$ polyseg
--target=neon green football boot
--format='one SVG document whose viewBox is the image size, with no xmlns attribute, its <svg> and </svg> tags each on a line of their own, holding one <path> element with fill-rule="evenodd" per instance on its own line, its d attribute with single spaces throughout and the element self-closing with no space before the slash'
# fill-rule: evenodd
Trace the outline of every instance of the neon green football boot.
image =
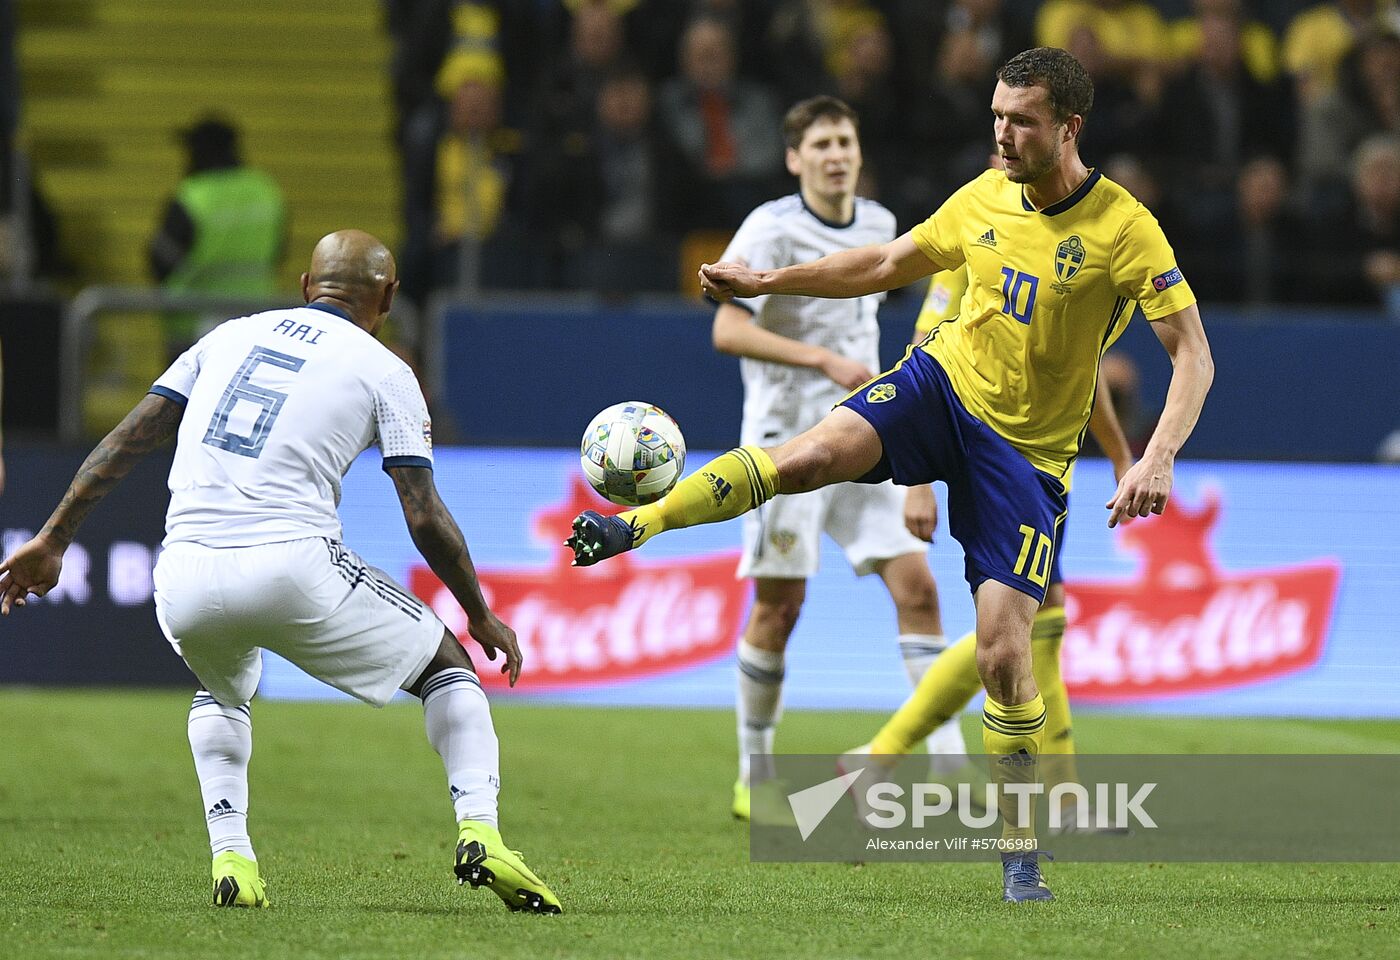
<svg viewBox="0 0 1400 960">
<path fill-rule="evenodd" d="M 264 883 L 260 876 L 257 862 L 234 852 L 227 851 L 215 857 L 212 866 L 213 905 L 220 907 L 265 908 L 269 906 Z"/>
<path fill-rule="evenodd" d="M 486 886 L 500 898 L 512 912 L 521 911 L 543 914 L 560 914 L 562 910 L 558 897 L 525 865 L 521 854 L 506 847 L 495 827 L 482 821 L 461 821 L 454 868 L 459 884 L 469 884 L 475 888 Z"/>
<path fill-rule="evenodd" d="M 731 810 L 733 817 L 742 821 L 749 821 L 751 816 L 751 787 L 741 779 L 734 783 Z"/>
<path fill-rule="evenodd" d="M 796 826 L 787 797 L 787 788 L 784 781 L 776 779 L 767 779 L 755 785 L 744 784 L 742 780 L 737 780 L 734 785 L 731 812 L 735 819 L 770 827 Z"/>
</svg>

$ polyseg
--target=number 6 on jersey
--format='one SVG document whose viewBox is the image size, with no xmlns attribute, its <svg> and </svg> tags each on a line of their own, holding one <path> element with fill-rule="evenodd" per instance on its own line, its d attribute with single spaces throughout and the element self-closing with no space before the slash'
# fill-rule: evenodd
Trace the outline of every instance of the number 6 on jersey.
<svg viewBox="0 0 1400 960">
<path fill-rule="evenodd" d="M 256 345 L 226 387 L 212 417 L 202 442 L 231 453 L 255 459 L 261 454 L 269 433 L 287 397 L 285 393 L 252 384 L 251 379 L 259 364 L 266 363 L 295 372 L 300 370 L 306 360 Z M 260 409 L 247 436 L 229 431 L 229 420 L 240 401 L 257 405 Z"/>
</svg>

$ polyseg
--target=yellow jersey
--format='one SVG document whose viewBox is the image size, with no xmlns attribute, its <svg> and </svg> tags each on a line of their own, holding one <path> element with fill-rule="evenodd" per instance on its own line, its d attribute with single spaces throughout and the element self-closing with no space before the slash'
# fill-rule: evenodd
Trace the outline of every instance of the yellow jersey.
<svg viewBox="0 0 1400 960">
<path fill-rule="evenodd" d="M 1189 307 L 1196 300 L 1156 219 L 1126 190 L 1094 170 L 1069 197 L 1037 211 L 1002 171 L 989 170 L 957 191 L 934 214 L 910 232 L 917 247 L 941 270 L 967 269 L 968 284 L 955 317 L 937 324 L 920 347 L 939 361 L 965 408 L 1006 440 L 1036 468 L 1063 479 L 1078 452 L 1093 404 L 1100 357 L 1124 330 L 1138 304 L 1150 321 Z"/>
</svg>

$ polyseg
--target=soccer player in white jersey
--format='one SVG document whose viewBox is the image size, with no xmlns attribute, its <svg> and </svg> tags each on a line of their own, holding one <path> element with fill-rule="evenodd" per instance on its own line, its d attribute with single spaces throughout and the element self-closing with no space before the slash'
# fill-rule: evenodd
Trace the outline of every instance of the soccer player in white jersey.
<svg viewBox="0 0 1400 960">
<path fill-rule="evenodd" d="M 770 773 L 751 769 L 751 756 L 771 754 L 780 711 L 786 647 L 805 600 L 807 579 L 817 572 L 822 531 L 838 542 L 857 575 L 879 574 L 895 605 L 901 655 L 914 685 L 945 646 L 936 588 L 925 558 L 926 545 L 904 528 L 904 493 L 888 481 L 878 485 L 842 484 L 807 493 L 779 496 L 744 519 L 742 556 L 737 575 L 754 578 L 756 598 L 738 648 L 737 704 L 739 767 L 732 808 L 735 817 L 749 819 L 752 784 Z M 877 312 L 884 294 L 840 300 L 793 296 L 738 298 L 718 306 L 712 331 L 716 349 L 740 356 L 745 394 L 741 443 L 767 446 L 785 442 L 819 423 L 832 408 L 879 370 Z M 855 196 L 862 160 L 855 111 L 835 97 L 818 96 L 793 105 L 784 121 L 787 169 L 799 181 L 798 193 L 763 204 L 747 216 L 722 257 L 762 271 L 813 260 L 841 250 L 889 242 L 896 236 L 895 216 L 880 204 Z M 930 752 L 939 756 L 962 750 L 960 735 L 956 747 L 930 741 Z"/>
<path fill-rule="evenodd" d="M 398 286 L 393 258 L 380 241 L 360 231 L 341 231 L 322 238 L 301 281 L 305 305 L 225 321 L 175 361 L 128 416 L 90 454 L 41 532 L 0 563 L 0 614 L 56 585 L 64 553 L 86 515 L 141 457 L 176 435 L 164 548 L 154 572 L 156 612 L 161 629 L 201 683 L 189 713 L 188 730 L 211 841 L 213 901 L 216 906 L 264 907 L 268 901 L 247 828 L 252 696 L 261 676 L 261 649 L 272 650 L 326 683 L 378 707 L 402 689 L 422 699 L 428 738 L 444 762 L 459 829 L 454 871 L 460 882 L 489 887 L 513 910 L 557 914 L 560 901 L 501 840 L 497 827 L 498 745 L 486 699 L 469 656 L 431 610 L 386 574 L 368 566 L 340 541 L 340 480 L 360 452 L 375 444 L 395 485 L 414 544 L 468 614 L 470 635 L 515 683 L 522 666 L 515 633 L 492 613 L 483 597 L 463 536 L 436 491 L 433 479 L 430 420 L 413 371 L 376 340 Z"/>
</svg>

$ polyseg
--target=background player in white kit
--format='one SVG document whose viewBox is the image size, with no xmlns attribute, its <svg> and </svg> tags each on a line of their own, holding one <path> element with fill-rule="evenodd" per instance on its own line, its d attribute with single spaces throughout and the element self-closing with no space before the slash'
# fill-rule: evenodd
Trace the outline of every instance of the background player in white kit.
<svg viewBox="0 0 1400 960">
<path fill-rule="evenodd" d="M 0 564 L 0 613 L 56 585 L 63 555 L 85 516 L 142 456 L 177 434 L 164 548 L 155 570 L 156 615 L 162 630 L 202 684 L 189 713 L 188 731 L 211 840 L 214 904 L 266 907 L 267 899 L 247 829 L 249 759 L 252 746 L 250 700 L 261 678 L 261 649 L 272 650 L 333 687 L 380 707 L 401 688 L 422 699 L 428 738 L 445 763 L 459 829 L 455 871 L 459 881 L 489 887 L 513 910 L 560 912 L 557 898 L 501 840 L 497 827 L 498 745 L 487 702 L 469 657 L 430 609 L 383 572 L 369 567 L 340 542 L 340 480 L 358 454 L 377 442 L 415 544 L 470 617 L 470 634 L 515 684 L 522 663 L 514 632 L 488 610 L 460 530 L 438 496 L 433 479 L 430 422 L 419 385 L 409 367 L 376 340 L 398 286 L 393 258 L 378 240 L 357 230 L 323 237 L 301 282 L 306 306 L 233 319 L 221 325 L 184 353 L 84 462 L 67 493 L 40 533 Z"/>
<path fill-rule="evenodd" d="M 914 685 L 945 646 L 936 588 L 925 558 L 926 544 L 906 531 L 903 515 L 904 493 L 888 481 L 879 485 L 842 484 L 803 494 L 779 496 L 744 519 L 744 551 L 737 575 L 755 578 L 756 599 L 738 647 L 738 694 L 739 777 L 734 788 L 732 811 L 737 818 L 749 819 L 751 785 L 769 774 L 751 769 L 751 754 L 771 754 L 780 708 L 786 646 L 805 599 L 806 580 L 817 571 L 821 532 L 837 540 L 857 574 L 878 573 L 895 603 L 901 655 Z M 712 332 L 716 349 L 740 356 L 745 395 L 741 443 L 772 447 L 816 425 L 839 401 L 879 371 L 877 312 L 884 293 L 852 299 L 836 300 L 791 296 L 737 298 L 718 307 Z M 894 215 L 880 204 L 854 196 L 862 162 L 855 111 L 839 99 L 821 95 L 793 105 L 784 119 L 787 169 L 799 179 L 799 193 L 762 204 L 746 218 L 721 258 L 764 270 L 814 260 L 839 250 L 891 241 L 897 232 Z M 951 751 L 933 741 L 929 752 L 945 754 Z"/>
</svg>

